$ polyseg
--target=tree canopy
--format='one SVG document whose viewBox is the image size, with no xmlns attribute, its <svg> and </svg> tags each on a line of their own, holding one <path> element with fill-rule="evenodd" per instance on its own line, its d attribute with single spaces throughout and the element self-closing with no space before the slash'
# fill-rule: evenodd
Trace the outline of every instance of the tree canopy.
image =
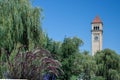
<svg viewBox="0 0 120 80">
<path fill-rule="evenodd" d="M 42 45 L 43 35 L 42 29 L 40 23 L 41 23 L 40 19 L 41 21 L 41 9 L 36 7 L 32 7 L 30 4 L 29 0 L 0 0 L 0 9 L 1 7 L 0 12 L 0 48 L 2 48 L 6 50 L 8 54 L 9 52 L 9 55 L 14 48 L 15 48 L 18 43 L 26 46 L 27 49 L 31 48 L 29 47 L 34 47 L 36 44 L 37 46 L 39 45 L 37 44 Z"/>
</svg>

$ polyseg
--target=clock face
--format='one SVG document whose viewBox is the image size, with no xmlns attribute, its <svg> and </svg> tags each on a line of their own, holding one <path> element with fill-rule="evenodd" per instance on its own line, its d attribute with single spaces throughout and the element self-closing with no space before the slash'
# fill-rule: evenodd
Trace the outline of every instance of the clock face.
<svg viewBox="0 0 120 80">
<path fill-rule="evenodd" d="M 95 41 L 98 41 L 99 39 L 98 35 L 97 37 L 96 35 L 94 38 Z"/>
</svg>

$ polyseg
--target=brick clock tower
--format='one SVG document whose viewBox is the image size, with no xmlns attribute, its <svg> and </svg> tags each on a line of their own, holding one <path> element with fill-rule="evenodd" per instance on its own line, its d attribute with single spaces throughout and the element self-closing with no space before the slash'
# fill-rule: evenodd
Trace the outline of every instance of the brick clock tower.
<svg viewBox="0 0 120 80">
<path fill-rule="evenodd" d="M 94 56 L 96 52 L 102 50 L 102 37 L 103 29 L 102 31 L 103 24 L 100 19 L 99 16 L 96 16 L 91 23 L 92 26 L 91 35 L 92 47 L 91 48 L 92 52 L 92 56 Z"/>
</svg>

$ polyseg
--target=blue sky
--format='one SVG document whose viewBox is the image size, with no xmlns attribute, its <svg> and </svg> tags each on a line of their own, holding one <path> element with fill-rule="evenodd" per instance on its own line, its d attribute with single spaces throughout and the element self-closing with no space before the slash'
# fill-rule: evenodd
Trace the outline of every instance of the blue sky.
<svg viewBox="0 0 120 80">
<path fill-rule="evenodd" d="M 63 40 L 65 36 L 70 37 L 76 36 L 83 40 L 84 41 L 84 45 L 81 47 L 79 48 L 83 51 L 84 50 L 91 51 L 91 31 L 90 33 L 91 27 L 91 22 L 94 18 L 97 14 L 98 15 L 103 23 L 103 49 L 108 48 L 109 48 L 116 51 L 118 53 L 120 53 L 120 0 L 33 0 L 35 1 L 31 4 L 38 7 L 40 7 L 43 9 L 43 13 L 44 18 L 42 22 L 42 27 L 45 32 L 48 33 L 49 37 L 57 41 L 63 41 Z"/>
</svg>

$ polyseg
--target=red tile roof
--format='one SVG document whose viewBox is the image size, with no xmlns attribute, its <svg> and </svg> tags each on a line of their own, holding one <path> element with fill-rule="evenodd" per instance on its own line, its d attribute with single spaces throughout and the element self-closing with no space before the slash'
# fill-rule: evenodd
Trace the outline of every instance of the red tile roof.
<svg viewBox="0 0 120 80">
<path fill-rule="evenodd" d="M 102 23 L 99 17 L 100 16 L 96 16 L 93 20 L 92 23 Z"/>
</svg>

